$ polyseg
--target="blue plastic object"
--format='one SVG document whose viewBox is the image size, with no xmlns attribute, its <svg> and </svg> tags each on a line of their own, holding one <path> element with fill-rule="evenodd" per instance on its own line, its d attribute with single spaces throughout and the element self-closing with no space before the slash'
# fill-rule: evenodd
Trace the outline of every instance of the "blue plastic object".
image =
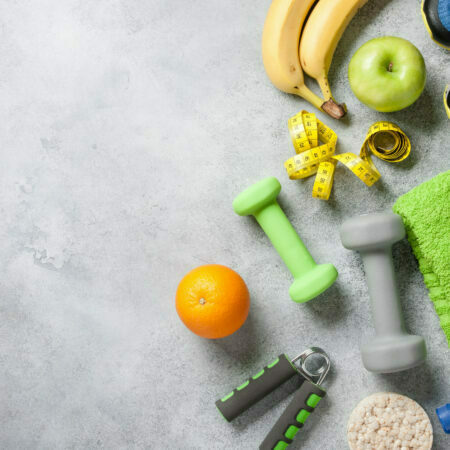
<svg viewBox="0 0 450 450">
<path fill-rule="evenodd" d="M 438 13 L 439 19 L 444 27 L 447 31 L 450 31 L 450 0 L 439 0 L 438 5 Z"/>
<path fill-rule="evenodd" d="M 448 402 L 447 404 L 436 409 L 436 411 L 437 415 L 446 434 L 450 434 L 450 405 Z"/>
</svg>

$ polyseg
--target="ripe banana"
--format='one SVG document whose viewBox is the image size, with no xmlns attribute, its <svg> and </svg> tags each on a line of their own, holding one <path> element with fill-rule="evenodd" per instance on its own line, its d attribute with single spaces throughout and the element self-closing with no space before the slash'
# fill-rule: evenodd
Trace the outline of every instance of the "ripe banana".
<svg viewBox="0 0 450 450">
<path fill-rule="evenodd" d="M 333 99 L 323 100 L 309 89 L 305 84 L 299 57 L 299 43 L 304 21 L 316 0 L 273 0 L 267 15 L 262 36 L 262 49 L 263 61 L 268 77 L 277 88 L 285 92 L 301 96 L 317 108 L 326 112 L 332 117 L 339 118 L 345 114 L 344 107 L 336 104 Z"/>
<path fill-rule="evenodd" d="M 318 82 L 325 100 L 333 99 L 328 81 L 328 73 L 336 47 L 341 37 L 347 26 L 356 13 L 368 0 L 319 0 L 309 17 L 303 31 L 299 47 L 299 55 L 302 67 L 304 71 Z"/>
</svg>

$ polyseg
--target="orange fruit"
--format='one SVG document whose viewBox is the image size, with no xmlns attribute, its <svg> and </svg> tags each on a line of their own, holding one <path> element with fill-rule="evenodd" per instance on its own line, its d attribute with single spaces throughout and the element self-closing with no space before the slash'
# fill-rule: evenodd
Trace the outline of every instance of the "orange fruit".
<svg viewBox="0 0 450 450">
<path fill-rule="evenodd" d="M 181 320 L 190 330 L 201 337 L 213 339 L 228 336 L 240 328 L 246 320 L 249 311 L 250 303 L 249 293 L 246 285 L 241 276 L 231 269 L 222 265 L 212 264 L 200 266 L 192 270 L 181 280 L 176 293 L 176 309 Z"/>
</svg>

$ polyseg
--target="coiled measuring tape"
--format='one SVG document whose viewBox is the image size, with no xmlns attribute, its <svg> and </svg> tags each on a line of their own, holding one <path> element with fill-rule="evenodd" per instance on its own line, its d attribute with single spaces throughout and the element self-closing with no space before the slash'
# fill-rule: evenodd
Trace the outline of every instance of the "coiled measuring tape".
<svg viewBox="0 0 450 450">
<path fill-rule="evenodd" d="M 328 200 L 331 192 L 336 164 L 339 161 L 368 186 L 372 186 L 381 176 L 371 159 L 372 154 L 383 160 L 391 162 L 400 162 L 409 156 L 411 148 L 410 141 L 403 131 L 396 125 L 390 122 L 376 122 L 370 127 L 361 149 L 359 156 L 349 152 L 335 155 L 337 136 L 335 132 L 324 124 L 312 113 L 302 111 L 289 119 L 288 126 L 293 144 L 297 155 L 287 160 L 284 164 L 290 179 L 301 179 L 316 174 L 315 181 L 313 187 L 312 196 L 319 199 Z"/>
<path fill-rule="evenodd" d="M 448 117 L 450 120 L 450 84 L 446 86 L 444 93 L 443 99 L 444 105 Z"/>
</svg>

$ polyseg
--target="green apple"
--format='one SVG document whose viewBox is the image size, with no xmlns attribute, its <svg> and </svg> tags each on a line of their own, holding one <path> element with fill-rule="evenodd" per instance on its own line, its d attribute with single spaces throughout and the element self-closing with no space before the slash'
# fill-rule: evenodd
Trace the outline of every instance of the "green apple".
<svg viewBox="0 0 450 450">
<path fill-rule="evenodd" d="M 424 60 L 418 49 L 410 42 L 402 38 L 387 36 L 370 40 L 360 47 L 353 56 L 349 64 L 348 75 L 351 88 L 353 92 L 360 101 L 373 109 L 383 112 L 391 112 L 400 110 L 410 105 L 416 101 L 424 89 L 426 78 L 426 70 Z"/>
</svg>

